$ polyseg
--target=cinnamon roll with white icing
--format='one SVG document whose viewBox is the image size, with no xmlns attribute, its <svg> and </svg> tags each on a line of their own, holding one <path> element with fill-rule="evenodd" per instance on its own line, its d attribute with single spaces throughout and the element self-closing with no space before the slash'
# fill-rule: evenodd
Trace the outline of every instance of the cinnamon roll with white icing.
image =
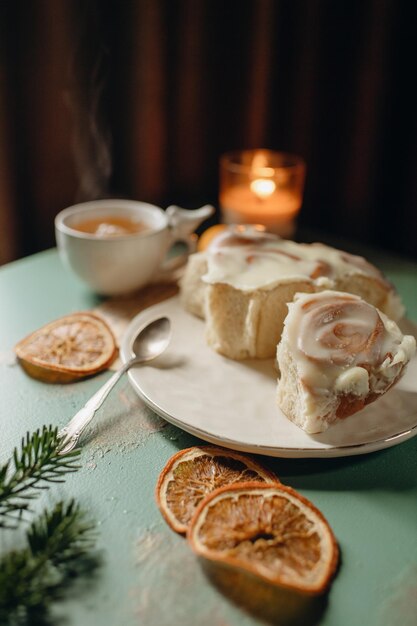
<svg viewBox="0 0 417 626">
<path fill-rule="evenodd" d="M 378 398 L 394 385 L 403 374 L 406 365 L 414 354 L 416 345 L 414 337 L 402 334 L 398 326 L 383 313 L 357 296 L 341 292 L 327 290 L 312 294 L 296 294 L 294 302 L 289 304 L 281 340 L 277 350 L 277 361 L 280 372 L 277 393 L 278 404 L 285 415 L 308 433 L 322 432 L 335 422 L 351 415 Z"/>
<path fill-rule="evenodd" d="M 191 255 L 184 275 L 180 283 L 180 292 L 183 305 L 190 312 L 205 319 L 207 341 L 214 349 L 230 358 L 236 359 L 273 357 L 282 332 L 283 322 L 287 312 L 286 302 L 291 302 L 296 292 L 316 292 L 326 289 L 334 289 L 357 294 L 396 320 L 402 316 L 404 310 L 399 297 L 394 288 L 384 277 L 380 271 L 361 257 L 354 256 L 322 244 L 301 244 L 282 239 L 251 226 L 233 226 L 217 236 L 206 251 Z"/>
</svg>

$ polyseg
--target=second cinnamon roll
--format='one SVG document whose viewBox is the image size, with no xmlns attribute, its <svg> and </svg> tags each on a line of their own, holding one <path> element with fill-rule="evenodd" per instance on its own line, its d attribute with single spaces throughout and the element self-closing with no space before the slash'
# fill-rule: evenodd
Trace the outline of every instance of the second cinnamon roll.
<svg viewBox="0 0 417 626">
<path fill-rule="evenodd" d="M 279 406 L 286 415 L 299 426 L 310 433 L 323 432 L 331 424 L 356 412 L 385 393 L 402 375 L 406 365 L 415 352 L 415 337 L 402 335 L 396 323 L 370 304 L 358 297 L 347 293 L 327 290 L 312 294 L 297 294 L 293 303 L 289 304 L 282 337 L 277 352 L 277 360 L 280 371 L 277 396 Z"/>
</svg>

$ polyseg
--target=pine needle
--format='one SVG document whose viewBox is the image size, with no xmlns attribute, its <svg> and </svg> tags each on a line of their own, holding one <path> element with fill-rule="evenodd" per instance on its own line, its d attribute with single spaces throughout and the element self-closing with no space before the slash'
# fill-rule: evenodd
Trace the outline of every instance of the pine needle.
<svg viewBox="0 0 417 626">
<path fill-rule="evenodd" d="M 49 484 L 62 482 L 65 475 L 78 469 L 75 461 L 79 454 L 79 450 L 75 450 L 63 455 L 59 454 L 61 446 L 57 428 L 43 426 L 42 431 L 38 430 L 22 439 L 21 450 L 15 448 L 11 459 L 0 467 L 0 528 L 14 528 L 24 512 L 29 510 L 31 501 L 39 495 L 39 490 L 49 488 Z"/>
<path fill-rule="evenodd" d="M 32 521 L 25 531 L 25 545 L 22 549 L 10 551 L 0 558 L 0 624 L 10 626 L 42 624 L 50 624 L 50 604 L 62 597 L 72 581 L 79 575 L 93 572 L 99 564 L 98 556 L 92 552 L 94 541 L 93 525 L 87 521 L 84 514 L 74 500 L 58 502 L 52 510 L 45 510 Z M 78 449 L 60 456 L 62 445 L 56 428 L 49 426 L 36 431 L 22 439 L 20 451 L 15 447 L 12 457 L 0 468 L 0 528 L 17 528 L 25 512 L 32 513 L 31 504 L 42 489 L 48 489 L 51 483 L 63 482 L 64 476 L 77 470 L 76 457 L 80 456 Z"/>
<path fill-rule="evenodd" d="M 45 510 L 30 526 L 26 533 L 26 547 L 10 552 L 0 560 L 0 623 L 9 625 L 24 623 L 46 622 L 50 604 L 62 597 L 74 577 L 87 571 L 91 573 L 99 564 L 98 556 L 91 554 L 94 537 L 92 532 L 93 526 L 85 520 L 85 516 L 72 499 L 69 503 L 58 502 L 51 511 Z"/>
</svg>

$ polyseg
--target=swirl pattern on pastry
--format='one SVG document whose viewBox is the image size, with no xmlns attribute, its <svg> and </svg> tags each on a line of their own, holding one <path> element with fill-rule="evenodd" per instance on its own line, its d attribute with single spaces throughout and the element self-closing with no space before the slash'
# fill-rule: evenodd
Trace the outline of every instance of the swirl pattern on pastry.
<svg viewBox="0 0 417 626">
<path fill-rule="evenodd" d="M 305 356 L 319 363 L 330 363 L 340 366 L 363 366 L 371 363 L 380 362 L 383 343 L 384 326 L 377 309 L 362 300 L 348 294 L 338 295 L 328 291 L 328 295 L 310 298 L 301 307 L 299 343 L 299 348 Z"/>
</svg>

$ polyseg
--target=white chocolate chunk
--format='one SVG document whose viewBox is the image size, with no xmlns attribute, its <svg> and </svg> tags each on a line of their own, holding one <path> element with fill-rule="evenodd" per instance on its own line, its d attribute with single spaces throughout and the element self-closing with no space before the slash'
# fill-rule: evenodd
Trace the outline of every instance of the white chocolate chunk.
<svg viewBox="0 0 417 626">
<path fill-rule="evenodd" d="M 369 394 L 369 376 L 367 370 L 362 367 L 357 366 L 342 372 L 336 379 L 334 385 L 335 391 L 342 393 L 351 393 L 359 396 Z"/>
</svg>

